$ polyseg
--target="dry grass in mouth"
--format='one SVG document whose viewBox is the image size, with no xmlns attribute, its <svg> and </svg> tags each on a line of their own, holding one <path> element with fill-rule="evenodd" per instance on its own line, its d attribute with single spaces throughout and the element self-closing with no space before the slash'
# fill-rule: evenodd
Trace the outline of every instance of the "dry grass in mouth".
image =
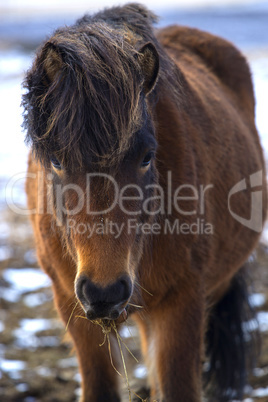
<svg viewBox="0 0 268 402">
<path fill-rule="evenodd" d="M 148 399 L 145 400 L 142 398 L 132 390 L 131 390 L 124 356 L 122 348 L 122 344 L 124 346 L 137 363 L 140 363 L 130 350 L 123 340 L 118 331 L 114 320 L 105 320 L 100 319 L 96 320 L 89 320 L 92 324 L 100 326 L 104 335 L 104 341 L 98 346 L 102 347 L 108 341 L 108 347 L 111 365 L 119 376 L 124 377 L 116 368 L 113 362 L 111 350 L 110 334 L 114 331 L 117 339 L 118 344 L 123 365 L 125 377 L 126 382 L 129 396 L 129 402 L 132 402 L 132 394 L 139 398 L 141 402 L 147 402 Z M 76 316 L 76 318 L 80 318 L 88 320 L 85 316 Z M 68 323 L 70 321 L 70 317 L 69 319 Z"/>
<path fill-rule="evenodd" d="M 144 399 L 134 392 L 130 387 L 128 375 L 124 356 L 122 348 L 122 344 L 138 364 L 139 362 L 130 350 L 123 340 L 119 333 L 117 329 L 116 322 L 113 320 L 104 320 L 100 319 L 94 320 L 88 320 L 88 318 L 80 315 L 76 315 L 75 317 L 87 320 L 91 322 L 92 324 L 100 326 L 104 335 L 104 341 L 98 346 L 102 347 L 107 341 L 110 360 L 112 366 L 118 375 L 123 378 L 124 377 L 116 368 L 113 362 L 111 350 L 110 334 L 113 332 L 115 333 L 119 348 L 123 366 L 129 397 L 129 402 L 132 402 L 132 394 L 139 398 L 141 402 L 147 402 L 148 398 Z M 71 313 L 65 328 L 65 332 L 67 332 L 69 325 L 73 315 L 76 308 L 80 301 L 77 301 Z M 129 305 L 139 309 L 143 309 L 145 307 L 131 303 L 128 303 Z M 136 283 L 140 288 L 151 296 L 154 296 L 144 288 L 137 282 Z M 132 338 L 131 332 L 129 331 Z M 158 402 L 154 400 L 153 402 Z"/>
</svg>

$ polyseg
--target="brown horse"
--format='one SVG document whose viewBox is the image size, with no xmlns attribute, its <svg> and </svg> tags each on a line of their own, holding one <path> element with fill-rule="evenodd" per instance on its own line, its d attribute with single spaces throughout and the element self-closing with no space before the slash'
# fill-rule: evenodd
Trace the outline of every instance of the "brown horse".
<svg viewBox="0 0 268 402">
<path fill-rule="evenodd" d="M 251 333 L 245 333 L 249 308 L 243 267 L 258 241 L 266 211 L 265 174 L 263 156 L 254 121 L 254 96 L 248 65 L 241 53 L 231 44 L 222 39 L 195 29 L 173 26 L 154 31 L 152 27 L 157 18 L 144 7 L 136 4 L 129 4 L 123 7 L 111 8 L 92 16 L 85 16 L 74 25 L 60 29 L 40 48 L 25 81 L 27 92 L 24 96 L 25 120 L 28 141 L 32 147 L 29 159 L 29 176 L 26 186 L 40 264 L 52 279 L 56 306 L 73 340 L 78 357 L 82 377 L 83 401 L 119 401 L 118 376 L 111 364 L 107 344 L 100 348 L 104 334 L 94 319 L 109 329 L 109 323 L 118 326 L 131 314 L 140 329 L 142 351 L 147 366 L 151 400 L 170 402 L 196 402 L 202 399 L 202 371 L 206 372 L 210 384 L 214 384 L 210 393 L 212 401 L 223 401 L 241 398 L 248 368 Z M 120 357 L 113 330 L 110 334 L 114 366 L 119 367 Z"/>
</svg>

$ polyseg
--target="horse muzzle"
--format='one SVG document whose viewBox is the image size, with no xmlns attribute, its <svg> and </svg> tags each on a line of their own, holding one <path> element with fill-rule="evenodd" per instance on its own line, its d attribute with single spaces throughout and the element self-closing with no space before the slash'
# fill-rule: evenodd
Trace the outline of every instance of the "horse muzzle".
<svg viewBox="0 0 268 402">
<path fill-rule="evenodd" d="M 125 308 L 129 299 L 130 299 L 132 292 L 132 283 L 130 279 L 127 275 L 123 275 L 115 282 L 105 287 L 102 287 L 92 282 L 87 276 L 83 274 L 76 280 L 75 289 L 77 297 L 81 303 L 88 319 L 91 320 L 100 319 L 117 320 L 121 316 L 125 319 L 127 315 Z"/>
</svg>

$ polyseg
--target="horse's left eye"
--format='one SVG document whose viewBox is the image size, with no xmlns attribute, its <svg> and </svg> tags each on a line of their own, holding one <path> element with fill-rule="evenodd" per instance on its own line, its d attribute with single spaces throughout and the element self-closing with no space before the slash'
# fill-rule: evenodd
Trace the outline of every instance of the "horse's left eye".
<svg viewBox="0 0 268 402">
<path fill-rule="evenodd" d="M 59 170 L 62 169 L 61 163 L 54 157 L 53 157 L 49 160 L 51 160 L 51 165 L 52 163 L 53 167 Z"/>
<path fill-rule="evenodd" d="M 141 167 L 145 167 L 149 166 L 154 155 L 155 154 L 151 151 L 147 153 L 144 158 L 142 162 Z"/>
</svg>

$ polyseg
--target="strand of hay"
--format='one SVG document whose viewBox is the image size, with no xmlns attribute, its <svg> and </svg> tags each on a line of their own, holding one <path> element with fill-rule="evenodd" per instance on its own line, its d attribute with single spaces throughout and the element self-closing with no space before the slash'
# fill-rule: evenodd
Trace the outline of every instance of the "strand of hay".
<svg viewBox="0 0 268 402">
<path fill-rule="evenodd" d="M 116 325 L 114 321 L 112 321 L 112 327 L 115 332 L 117 339 L 119 347 L 122 360 L 126 379 L 129 396 L 129 402 L 132 402 L 131 395 L 132 393 L 136 396 L 142 401 L 140 402 L 146 402 L 147 400 L 148 399 L 145 400 L 142 398 L 132 390 L 131 389 L 128 378 L 127 370 L 123 353 L 121 343 L 125 346 L 128 351 L 138 364 L 138 360 L 137 359 L 130 350 L 124 342 L 119 334 L 117 330 Z"/>
<path fill-rule="evenodd" d="M 131 396 L 131 389 L 129 383 L 127 371 L 124 357 L 122 349 L 119 335 L 115 325 L 113 321 L 114 327 L 114 328 L 116 335 L 120 351 L 123 364 L 126 380 L 128 389 L 129 397 L 129 402 L 131 402 L 132 401 Z"/>
<path fill-rule="evenodd" d="M 71 319 L 76 308 L 79 302 L 80 301 L 77 301 L 70 315 L 70 316 L 66 325 L 65 332 L 67 332 Z"/>
<path fill-rule="evenodd" d="M 151 293 L 143 287 L 137 282 L 135 282 L 140 288 L 148 294 L 153 297 L 153 294 Z"/>
<path fill-rule="evenodd" d="M 145 307 L 137 305 L 132 303 L 128 303 L 128 305 L 138 308 L 142 309 Z"/>
<path fill-rule="evenodd" d="M 125 360 L 122 348 L 122 343 L 127 350 L 137 363 L 140 361 L 136 358 L 125 343 L 122 338 L 119 334 L 114 320 L 112 320 L 108 323 L 101 320 L 90 320 L 90 322 L 101 327 L 102 331 L 104 335 L 104 341 L 98 346 L 102 347 L 105 344 L 107 339 L 110 361 L 112 366 L 118 375 L 124 378 L 124 377 L 116 368 L 113 362 L 111 350 L 111 344 L 109 336 L 112 330 L 115 332 L 118 344 L 123 365 L 125 377 L 126 382 L 129 396 L 129 402 L 132 402 L 132 393 L 139 398 L 142 402 L 146 402 L 147 400 L 145 400 L 133 391 L 130 386 L 129 381 Z M 76 318 L 80 318 L 88 320 L 86 317 L 78 315 Z"/>
</svg>

